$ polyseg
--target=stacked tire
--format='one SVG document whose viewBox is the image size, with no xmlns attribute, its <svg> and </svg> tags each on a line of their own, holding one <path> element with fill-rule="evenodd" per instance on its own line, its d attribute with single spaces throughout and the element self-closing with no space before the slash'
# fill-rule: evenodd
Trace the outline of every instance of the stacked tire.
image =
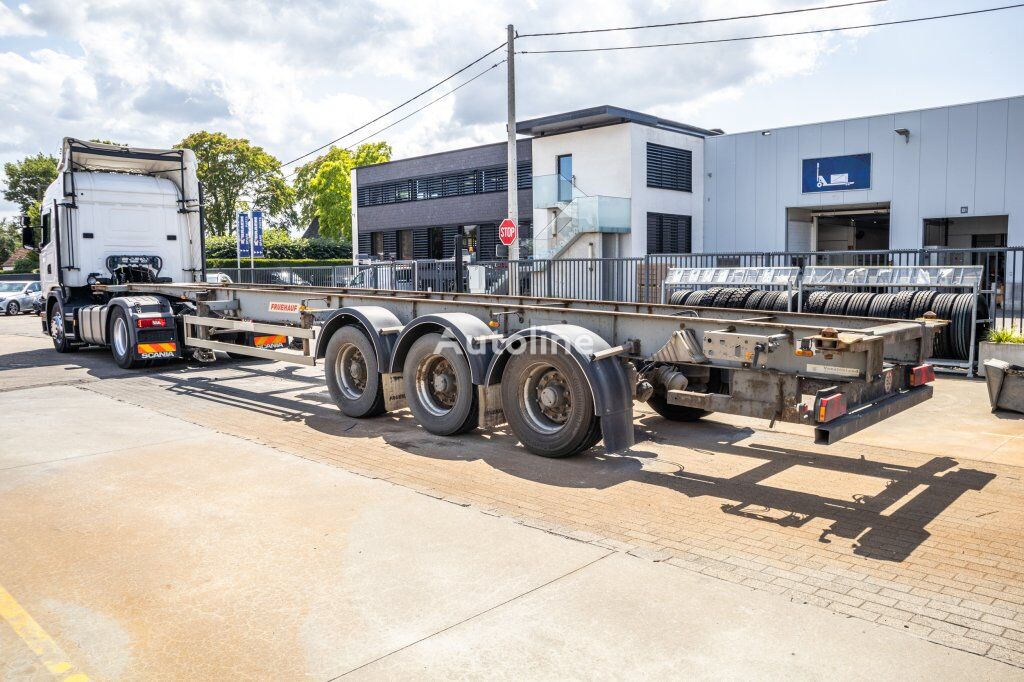
<svg viewBox="0 0 1024 682">
<path fill-rule="evenodd" d="M 899 320 L 918 319 L 928 312 L 934 312 L 939 319 L 948 320 L 949 324 L 936 336 L 933 358 L 967 360 L 970 352 L 972 309 L 972 294 L 939 292 L 919 289 L 892 293 L 833 291 L 824 290 L 804 292 L 803 312 L 816 314 L 882 318 Z M 675 305 L 743 309 L 782 312 L 788 310 L 797 311 L 797 296 L 784 291 L 766 291 L 745 287 L 716 287 L 704 290 L 678 290 L 671 293 L 669 303 Z M 977 302 L 977 341 L 985 338 L 987 331 L 988 306 L 986 298 L 979 296 Z"/>
</svg>

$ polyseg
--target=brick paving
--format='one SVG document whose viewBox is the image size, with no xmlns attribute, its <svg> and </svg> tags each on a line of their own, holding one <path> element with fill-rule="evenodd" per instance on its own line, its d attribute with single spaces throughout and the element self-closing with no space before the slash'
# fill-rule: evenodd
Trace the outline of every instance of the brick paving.
<svg viewBox="0 0 1024 682">
<path fill-rule="evenodd" d="M 637 413 L 637 446 L 624 456 L 609 456 L 596 449 L 575 458 L 549 461 L 526 453 L 504 432 L 437 438 L 417 427 L 407 412 L 367 421 L 347 419 L 335 409 L 317 372 L 255 362 L 217 368 L 182 368 L 79 384 L 80 390 L 89 390 L 309 458 L 576 539 L 624 551 L 915 634 L 935 642 L 1024 667 L 1024 468 L 971 461 L 962 451 L 939 457 L 860 445 L 815 446 L 809 437 L 732 426 L 710 420 L 696 424 L 672 424 L 650 414 Z"/>
</svg>

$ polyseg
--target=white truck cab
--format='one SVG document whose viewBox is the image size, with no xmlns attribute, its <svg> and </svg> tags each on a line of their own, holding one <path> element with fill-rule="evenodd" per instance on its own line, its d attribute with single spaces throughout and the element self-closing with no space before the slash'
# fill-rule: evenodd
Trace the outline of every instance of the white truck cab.
<svg viewBox="0 0 1024 682">
<path fill-rule="evenodd" d="M 52 336 L 57 350 L 70 350 L 82 343 L 110 343 L 110 303 L 118 305 L 130 313 L 131 303 L 93 292 L 92 285 L 202 281 L 204 274 L 204 244 L 201 194 L 194 152 L 186 149 L 152 149 L 121 146 L 64 138 L 57 179 L 46 189 L 41 209 L 42 238 L 38 246 L 40 257 L 40 280 L 45 298 L 43 330 Z"/>
</svg>

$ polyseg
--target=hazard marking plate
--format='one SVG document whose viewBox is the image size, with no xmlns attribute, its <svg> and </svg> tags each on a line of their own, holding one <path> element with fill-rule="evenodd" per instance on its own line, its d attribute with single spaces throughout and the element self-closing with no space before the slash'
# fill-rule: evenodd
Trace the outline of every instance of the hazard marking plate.
<svg viewBox="0 0 1024 682">
<path fill-rule="evenodd" d="M 807 364 L 807 370 L 814 373 L 825 374 L 848 377 L 860 377 L 861 371 L 856 368 L 815 364 Z"/>
<path fill-rule="evenodd" d="M 296 313 L 300 311 L 300 303 L 278 302 L 271 301 L 268 308 L 269 312 Z"/>
</svg>

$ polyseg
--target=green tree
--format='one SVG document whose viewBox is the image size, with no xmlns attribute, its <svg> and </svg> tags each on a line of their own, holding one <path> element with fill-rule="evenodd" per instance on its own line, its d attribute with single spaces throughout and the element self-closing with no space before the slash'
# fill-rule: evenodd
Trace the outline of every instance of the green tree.
<svg viewBox="0 0 1024 682">
<path fill-rule="evenodd" d="M 360 144 L 354 151 L 333 147 L 325 154 L 299 168 L 295 182 L 298 215 L 301 225 L 308 225 L 314 218 L 318 218 L 320 235 L 329 238 L 351 240 L 351 192 L 350 173 L 353 168 L 387 162 L 392 158 L 392 148 L 384 141 Z"/>
<path fill-rule="evenodd" d="M 257 208 L 273 216 L 289 208 L 294 200 L 295 192 L 285 181 L 280 169 L 280 161 L 260 147 L 252 145 L 249 140 L 229 137 L 222 133 L 201 131 L 184 138 L 177 146 L 193 150 L 197 156 L 199 180 L 204 184 L 206 224 L 212 234 L 232 234 L 235 229 L 236 211 Z M 247 195 L 253 199 L 252 206 L 242 199 Z"/>
<path fill-rule="evenodd" d="M 20 223 L 13 219 L 4 219 L 0 221 L 0 263 L 4 263 L 21 244 L 20 233 Z"/>
<path fill-rule="evenodd" d="M 29 213 L 33 208 L 38 214 L 38 208 L 46 188 L 57 176 L 57 158 L 39 153 L 33 156 L 28 156 L 21 160 L 4 164 L 5 182 L 6 186 L 3 193 L 4 199 L 18 204 L 24 213 Z"/>
</svg>

